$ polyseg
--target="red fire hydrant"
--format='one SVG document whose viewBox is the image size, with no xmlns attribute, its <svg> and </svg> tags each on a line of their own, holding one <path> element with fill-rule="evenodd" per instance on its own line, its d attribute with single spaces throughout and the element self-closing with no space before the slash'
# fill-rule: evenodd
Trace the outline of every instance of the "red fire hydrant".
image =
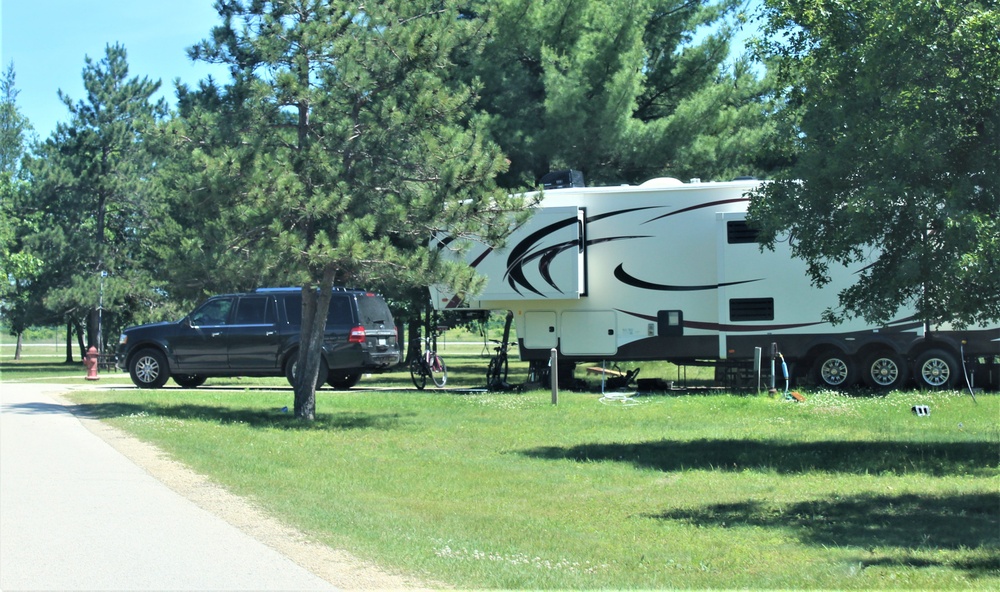
<svg viewBox="0 0 1000 592">
<path fill-rule="evenodd" d="M 86 380 L 99 380 L 98 371 L 98 363 L 99 355 L 96 347 L 91 346 L 84 356 L 83 363 L 87 371 Z"/>
</svg>

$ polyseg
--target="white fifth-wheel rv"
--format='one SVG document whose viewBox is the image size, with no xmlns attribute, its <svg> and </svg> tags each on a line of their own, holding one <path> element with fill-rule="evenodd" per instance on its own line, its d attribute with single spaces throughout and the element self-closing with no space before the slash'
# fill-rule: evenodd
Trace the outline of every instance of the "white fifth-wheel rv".
<svg viewBox="0 0 1000 592">
<path fill-rule="evenodd" d="M 570 187 L 545 191 L 531 218 L 512 233 L 503 250 L 475 245 L 464 254 L 469 265 L 488 278 L 484 291 L 475 295 L 452 294 L 437 287 L 430 290 L 435 309 L 507 310 L 513 313 L 521 358 L 542 365 L 555 347 L 562 362 L 595 362 L 666 360 L 680 364 L 749 363 L 758 347 L 767 353 L 776 347 L 791 369 L 792 381 L 841 388 L 863 383 L 875 388 L 896 388 L 912 382 L 929 387 L 955 387 L 971 381 L 995 386 L 1000 345 L 1000 328 L 995 326 L 956 331 L 946 327 L 927 327 L 904 309 L 884 326 L 871 326 L 858 319 L 834 325 L 823 320 L 824 310 L 837 307 L 838 291 L 851 284 L 858 269 L 831 265 L 831 282 L 819 289 L 811 284 L 803 261 L 791 257 L 787 242 L 763 252 L 745 221 L 749 191 L 760 185 L 758 180 L 684 183 L 670 178 L 649 181 L 638 186 Z M 450 254 L 455 246 L 449 236 L 440 236 L 433 243 Z"/>
</svg>

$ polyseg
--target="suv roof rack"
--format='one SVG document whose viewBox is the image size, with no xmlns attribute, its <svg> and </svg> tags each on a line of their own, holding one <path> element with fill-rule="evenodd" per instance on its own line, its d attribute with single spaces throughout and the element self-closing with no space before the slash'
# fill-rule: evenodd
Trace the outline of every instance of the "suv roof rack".
<svg viewBox="0 0 1000 592">
<path fill-rule="evenodd" d="M 253 291 L 256 293 L 277 293 L 300 292 L 302 288 L 300 287 L 269 287 L 265 288 L 257 288 Z M 341 286 L 333 286 L 332 290 L 335 292 L 342 292 L 351 291 L 352 289 Z"/>
</svg>

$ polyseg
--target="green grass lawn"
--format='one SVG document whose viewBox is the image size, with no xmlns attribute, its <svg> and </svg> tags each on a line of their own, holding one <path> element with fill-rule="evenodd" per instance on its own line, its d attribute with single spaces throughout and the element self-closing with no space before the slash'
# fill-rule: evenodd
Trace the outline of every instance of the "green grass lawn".
<svg viewBox="0 0 1000 592">
<path fill-rule="evenodd" d="M 859 396 L 807 391 L 801 404 L 767 396 L 696 395 L 602 398 L 600 393 L 562 393 L 555 407 L 548 391 L 500 393 L 412 388 L 405 373 L 369 377 L 351 392 L 321 391 L 317 399 L 317 422 L 305 426 L 290 416 L 292 390 L 280 379 L 209 381 L 207 388 L 78 392 L 71 396 L 83 409 L 151 443 L 319 540 L 399 570 L 466 588 L 650 588 L 999 589 L 1000 575 L 1000 395 L 938 392 Z M 449 386 L 481 386 L 487 362 L 476 355 L 451 352 Z M 19 379 L 11 364 L 4 363 L 3 381 Z M 931 415 L 918 418 L 910 408 L 928 404 Z"/>
</svg>

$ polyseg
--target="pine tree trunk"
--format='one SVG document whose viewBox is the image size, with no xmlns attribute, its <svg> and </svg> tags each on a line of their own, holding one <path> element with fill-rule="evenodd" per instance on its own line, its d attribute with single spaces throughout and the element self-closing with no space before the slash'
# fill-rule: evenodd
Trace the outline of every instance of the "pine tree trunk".
<svg viewBox="0 0 1000 592">
<path fill-rule="evenodd" d="M 296 374 L 294 389 L 295 394 L 294 409 L 297 418 L 309 421 L 315 420 L 315 393 L 317 385 L 326 382 L 326 377 L 319 377 L 321 362 L 323 341 L 336 271 L 332 268 L 326 268 L 317 291 L 312 284 L 305 285 L 302 292 L 303 302 L 302 320 L 298 358 L 298 370 Z"/>
<path fill-rule="evenodd" d="M 421 322 L 419 318 L 411 318 L 408 323 L 407 340 L 407 348 L 406 361 L 407 365 L 413 360 L 418 359 L 421 354 L 420 331 Z"/>
<path fill-rule="evenodd" d="M 73 324 L 75 328 L 77 339 L 78 346 L 81 353 L 81 357 L 86 353 L 86 347 L 84 341 L 84 329 L 83 324 L 78 321 L 77 319 L 73 319 Z"/>
<path fill-rule="evenodd" d="M 73 351 L 72 347 L 73 327 L 73 321 L 67 318 L 66 333 L 65 364 L 73 363 Z"/>
<path fill-rule="evenodd" d="M 86 328 L 87 332 L 86 347 L 88 348 L 92 346 L 97 347 L 99 351 L 102 349 L 99 343 L 99 336 L 98 325 L 99 313 L 98 309 L 95 307 L 88 311 Z M 86 349 L 81 351 L 85 353 Z"/>
</svg>

